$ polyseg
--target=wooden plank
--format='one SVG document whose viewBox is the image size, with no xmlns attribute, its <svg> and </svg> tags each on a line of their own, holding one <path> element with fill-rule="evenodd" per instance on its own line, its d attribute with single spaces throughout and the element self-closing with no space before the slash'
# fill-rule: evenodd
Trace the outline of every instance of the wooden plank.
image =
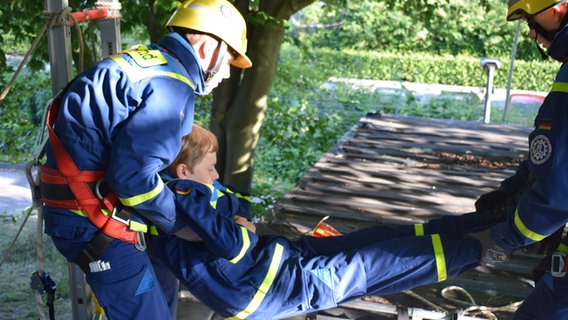
<svg viewBox="0 0 568 320">
<path fill-rule="evenodd" d="M 317 162 L 292 190 L 280 200 L 260 228 L 260 232 L 273 232 L 296 236 L 310 233 L 322 217 L 330 215 L 328 222 L 342 232 L 350 232 L 376 223 L 397 224 L 421 223 L 440 216 L 466 213 L 474 210 L 475 199 L 480 195 L 497 187 L 502 180 L 514 174 L 517 166 L 527 156 L 527 138 L 530 128 L 519 126 L 369 114 L 363 118 L 327 153 Z M 514 259 L 491 270 L 474 270 L 437 286 L 457 285 L 488 292 L 499 292 L 514 300 L 527 294 L 530 289 L 523 277 L 528 277 L 538 259 L 517 253 Z M 426 285 L 423 290 L 432 290 L 439 287 Z"/>
</svg>

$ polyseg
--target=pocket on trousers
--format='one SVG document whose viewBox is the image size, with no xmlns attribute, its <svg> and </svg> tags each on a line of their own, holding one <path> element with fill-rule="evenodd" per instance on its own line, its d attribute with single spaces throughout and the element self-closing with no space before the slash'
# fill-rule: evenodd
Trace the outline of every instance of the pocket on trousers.
<svg viewBox="0 0 568 320">
<path fill-rule="evenodd" d="M 97 272 L 89 272 L 87 275 L 87 281 L 102 307 L 125 300 L 131 299 L 137 295 L 156 288 L 157 285 L 153 270 L 150 266 L 150 261 L 146 254 L 137 250 L 130 244 L 123 243 L 117 240 L 113 244 L 117 243 L 119 248 L 113 247 L 109 248 L 111 252 L 107 252 L 101 256 L 100 260 L 104 263 L 108 263 L 111 269 Z"/>
</svg>

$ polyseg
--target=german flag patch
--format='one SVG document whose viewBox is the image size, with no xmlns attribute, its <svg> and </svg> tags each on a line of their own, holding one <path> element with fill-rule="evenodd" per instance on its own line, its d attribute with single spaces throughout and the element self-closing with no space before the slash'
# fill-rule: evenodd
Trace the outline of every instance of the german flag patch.
<svg viewBox="0 0 568 320">
<path fill-rule="evenodd" d="M 540 130 L 550 131 L 552 128 L 552 120 L 550 120 L 546 119 L 548 120 L 543 120 L 538 124 L 537 129 Z"/>
<path fill-rule="evenodd" d="M 190 193 L 192 189 L 193 188 L 189 187 L 187 188 L 175 188 L 176 195 L 177 194 L 182 195 L 186 195 Z"/>
</svg>

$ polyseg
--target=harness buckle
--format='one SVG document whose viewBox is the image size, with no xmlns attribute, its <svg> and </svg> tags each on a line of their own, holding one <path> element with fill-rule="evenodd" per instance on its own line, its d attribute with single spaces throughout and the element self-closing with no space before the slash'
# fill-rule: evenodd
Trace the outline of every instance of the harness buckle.
<svg viewBox="0 0 568 320">
<path fill-rule="evenodd" d="M 566 274 L 568 270 L 568 266 L 566 254 L 561 252 L 556 252 L 552 254 L 551 263 L 551 269 L 550 271 L 552 276 L 557 277 L 564 277 Z"/>
<path fill-rule="evenodd" d="M 112 211 L 112 213 L 111 218 L 127 226 L 129 226 L 130 220 L 130 214 L 125 211 L 121 206 L 115 206 Z"/>
<path fill-rule="evenodd" d="M 136 249 L 143 252 L 145 251 L 147 247 L 146 240 L 144 232 L 136 232 L 136 236 L 137 240 L 135 246 Z"/>
</svg>

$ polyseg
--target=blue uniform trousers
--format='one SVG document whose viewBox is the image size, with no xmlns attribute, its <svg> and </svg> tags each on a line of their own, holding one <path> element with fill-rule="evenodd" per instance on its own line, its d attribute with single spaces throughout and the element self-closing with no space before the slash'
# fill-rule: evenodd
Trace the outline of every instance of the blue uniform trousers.
<svg viewBox="0 0 568 320">
<path fill-rule="evenodd" d="M 462 235 L 487 227 L 479 214 L 467 214 L 459 217 L 449 216 L 423 225 L 424 236 L 416 236 L 416 227 L 412 225 L 402 226 L 377 225 L 337 237 L 316 238 L 312 237 L 301 237 L 297 242 L 276 236 L 263 236 L 248 255 L 235 264 L 211 254 L 203 245 L 188 242 L 173 236 L 158 236 L 151 241 L 154 252 L 171 269 L 193 294 L 213 310 L 225 317 L 236 316 L 248 319 L 277 319 L 333 307 L 340 303 L 373 294 L 389 294 L 456 276 L 478 265 L 480 246 L 478 242 Z M 282 257 L 268 287 L 266 280 L 271 273 L 269 265 L 277 246 L 282 248 Z M 430 233 L 443 233 L 440 235 L 427 235 Z"/>
<path fill-rule="evenodd" d="M 568 319 L 568 277 L 553 277 L 550 273 L 546 273 L 542 277 L 536 284 L 534 288 L 513 316 L 513 320 L 564 320 Z"/>
<path fill-rule="evenodd" d="M 90 286 L 100 304 L 103 308 L 108 319 L 167 319 L 171 317 L 166 298 L 155 273 L 154 268 L 147 253 L 136 249 L 134 245 L 115 239 L 99 259 L 110 268 L 97 272 L 86 271 L 86 281 Z M 87 242 L 91 240 L 99 230 L 85 218 L 64 210 L 46 210 L 45 231 L 52 239 L 57 249 L 71 262 L 75 262 L 79 254 Z"/>
<path fill-rule="evenodd" d="M 246 319 L 278 319 L 301 313 L 305 313 L 334 307 L 341 303 L 372 294 L 380 295 L 395 293 L 425 284 L 439 282 L 439 273 L 431 236 L 404 236 L 386 240 L 380 239 L 398 232 L 394 227 L 378 226 L 349 234 L 348 239 L 332 238 L 316 238 L 306 237 L 301 239 L 301 255 L 294 259 L 288 259 L 281 268 L 269 299 L 265 299 L 257 312 Z M 454 277 L 478 265 L 480 247 L 477 241 L 450 235 L 440 235 L 447 277 Z M 363 246 L 356 241 L 351 240 L 362 239 Z"/>
</svg>

